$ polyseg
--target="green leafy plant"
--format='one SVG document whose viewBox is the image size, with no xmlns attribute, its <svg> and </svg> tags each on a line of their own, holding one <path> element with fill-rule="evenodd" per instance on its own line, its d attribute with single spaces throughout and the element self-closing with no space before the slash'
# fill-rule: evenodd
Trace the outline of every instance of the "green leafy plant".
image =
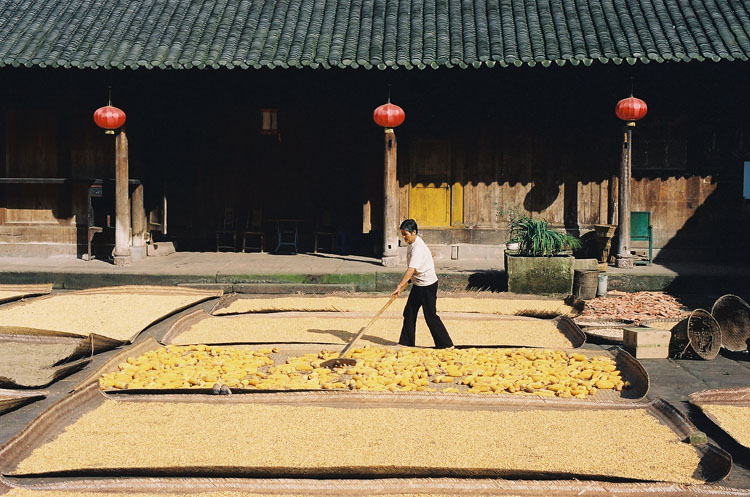
<svg viewBox="0 0 750 497">
<path fill-rule="evenodd" d="M 524 256 L 553 256 L 569 249 L 575 250 L 581 248 L 581 243 L 578 238 L 551 228 L 546 221 L 525 217 L 511 221 L 510 239 L 520 242 L 519 251 L 519 255 Z"/>
<path fill-rule="evenodd" d="M 495 202 L 495 209 L 498 217 L 506 222 L 509 242 L 516 242 L 520 241 L 513 238 L 513 224 L 526 216 L 525 211 L 520 207 L 516 205 L 510 205 L 504 204 L 500 207 Z"/>
</svg>

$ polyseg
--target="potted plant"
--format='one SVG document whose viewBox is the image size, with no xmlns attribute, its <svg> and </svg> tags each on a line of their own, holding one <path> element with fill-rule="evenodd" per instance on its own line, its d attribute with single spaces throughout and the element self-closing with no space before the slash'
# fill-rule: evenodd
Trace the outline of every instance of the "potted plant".
<svg viewBox="0 0 750 497">
<path fill-rule="evenodd" d="M 546 221 L 527 217 L 522 217 L 511 222 L 510 231 L 510 239 L 519 242 L 519 255 L 530 257 L 555 256 L 563 253 L 581 248 L 581 244 L 578 238 L 551 228 Z"/>
<path fill-rule="evenodd" d="M 506 241 L 506 250 L 514 252 L 519 250 L 520 245 L 519 240 L 514 237 L 513 224 L 525 216 L 524 211 L 519 207 L 515 205 L 509 205 L 503 204 L 502 206 L 496 207 L 497 216 L 506 221 L 506 229 L 508 237 L 508 241 Z"/>
<path fill-rule="evenodd" d="M 581 247 L 581 243 L 577 238 L 552 228 L 546 221 L 525 216 L 511 221 L 510 238 L 519 242 L 518 254 L 508 254 L 506 261 L 506 271 L 508 275 L 508 291 L 516 293 L 571 294 L 573 284 L 573 262 L 572 251 Z"/>
</svg>

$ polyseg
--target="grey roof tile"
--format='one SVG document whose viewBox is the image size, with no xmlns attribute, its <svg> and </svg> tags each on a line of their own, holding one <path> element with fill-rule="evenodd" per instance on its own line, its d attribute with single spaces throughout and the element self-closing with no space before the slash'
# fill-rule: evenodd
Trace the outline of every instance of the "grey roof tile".
<svg viewBox="0 0 750 497">
<path fill-rule="evenodd" d="M 487 66 L 573 64 L 599 62 L 627 63 L 673 60 L 747 60 L 750 56 L 750 1 L 714 0 L 106 0 L 3 0 L 0 4 L 0 66 L 123 68 L 213 68 L 308 67 L 421 68 Z"/>
</svg>

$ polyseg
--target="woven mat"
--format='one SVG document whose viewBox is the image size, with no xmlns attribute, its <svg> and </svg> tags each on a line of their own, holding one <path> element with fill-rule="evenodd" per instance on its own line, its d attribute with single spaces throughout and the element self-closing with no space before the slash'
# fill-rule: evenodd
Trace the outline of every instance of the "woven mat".
<svg viewBox="0 0 750 497">
<path fill-rule="evenodd" d="M 130 438 L 130 451 L 108 451 L 108 457 L 113 462 L 103 462 L 96 451 L 79 451 L 65 446 L 68 441 L 88 433 L 88 428 L 81 433 L 82 428 L 71 425 L 85 418 L 102 424 L 102 428 L 111 434 L 101 433 L 97 435 L 97 443 L 104 447 L 111 443 L 122 444 L 114 439 L 127 435 L 120 429 L 132 423 L 145 429 L 148 425 L 153 434 L 163 430 L 162 435 L 172 433 L 175 425 L 180 427 L 179 443 L 196 443 L 205 450 L 209 447 L 199 439 L 210 437 L 219 444 L 211 450 L 222 449 L 225 443 L 238 433 L 239 426 L 231 426 L 218 418 L 242 416 L 240 411 L 249 409 L 263 416 L 269 423 L 297 423 L 296 418 L 285 419 L 296 409 L 294 416 L 324 416 L 336 422 L 310 425 L 320 428 L 325 432 L 331 429 L 340 436 L 346 433 L 356 434 L 356 439 L 366 436 L 375 445 L 378 434 L 358 425 L 352 425 L 339 419 L 348 417 L 348 408 L 334 408 L 340 414 L 309 410 L 332 409 L 308 405 L 280 406 L 288 415 L 280 416 L 273 414 L 273 409 L 262 407 L 244 396 L 202 396 L 200 400 L 192 396 L 183 396 L 179 402 L 163 395 L 158 403 L 144 402 L 141 398 L 133 397 L 124 402 L 114 403 L 102 396 L 96 384 L 91 384 L 44 411 L 31 425 L 0 450 L 0 470 L 5 474 L 31 475 L 27 469 L 36 468 L 35 475 L 82 477 L 89 476 L 194 476 L 198 473 L 205 475 L 226 476 L 237 475 L 279 478 L 286 474 L 305 475 L 319 477 L 324 475 L 357 478 L 358 473 L 372 476 L 405 478 L 413 475 L 456 477 L 464 476 L 479 477 L 497 477 L 548 478 L 556 476 L 566 478 L 581 478 L 587 476 L 594 479 L 621 478 L 643 478 L 635 475 L 644 475 L 656 470 L 652 479 L 659 480 L 660 465 L 649 461 L 655 457 L 661 457 L 661 453 L 651 450 L 651 444 L 655 442 L 654 436 L 662 437 L 669 433 L 676 440 L 681 440 L 694 429 L 686 418 L 669 404 L 662 401 L 626 406 L 610 403 L 600 403 L 578 408 L 594 417 L 602 416 L 609 420 L 621 417 L 620 412 L 627 418 L 642 412 L 649 421 L 650 428 L 623 431 L 618 428 L 610 438 L 619 440 L 616 444 L 618 448 L 608 448 L 603 439 L 588 429 L 592 425 L 580 426 L 573 430 L 580 433 L 570 438 L 560 438 L 577 447 L 586 438 L 599 441 L 588 448 L 588 457 L 596 458 L 600 452 L 608 457 L 625 449 L 626 440 L 638 433 L 647 435 L 638 437 L 638 444 L 648 443 L 649 447 L 628 446 L 627 450 L 641 453 L 644 463 L 637 467 L 615 465 L 606 467 L 611 469 L 600 474 L 586 465 L 580 467 L 582 471 L 570 468 L 578 467 L 570 461 L 552 461 L 541 466 L 535 463 L 528 467 L 520 466 L 515 461 L 505 470 L 500 462 L 493 463 L 491 458 L 478 466 L 459 455 L 467 453 L 472 461 L 478 457 L 471 448 L 461 444 L 454 446 L 451 440 L 439 436 L 446 448 L 434 447 L 438 452 L 446 457 L 459 457 L 458 461 L 440 467 L 428 465 L 432 456 L 421 455 L 422 462 L 409 460 L 403 468 L 399 462 L 403 454 L 399 451 L 389 453 L 395 456 L 394 465 L 381 463 L 374 466 L 353 464 L 340 465 L 330 447 L 324 451 L 333 458 L 324 457 L 326 463 L 321 466 L 311 465 L 307 461 L 321 460 L 322 453 L 293 460 L 297 463 L 291 464 L 282 458 L 275 464 L 267 464 L 276 457 L 271 452 L 264 455 L 253 448 L 255 456 L 260 458 L 258 464 L 233 466 L 226 466 L 211 457 L 211 466 L 203 466 L 202 461 L 209 455 L 190 452 L 187 447 L 165 445 L 158 441 L 152 447 L 158 451 L 149 455 L 143 451 L 153 442 L 148 438 Z M 563 415 L 567 408 L 561 411 L 549 405 L 541 409 L 537 406 L 518 407 L 499 404 L 488 413 L 482 414 L 474 410 L 455 406 L 443 415 L 426 405 L 412 412 L 420 416 L 437 417 L 435 422 L 456 434 L 461 433 L 472 438 L 479 446 L 494 447 L 494 451 L 503 450 L 500 441 L 493 441 L 496 434 L 488 438 L 488 425 L 480 424 L 467 431 L 459 426 L 469 423 L 475 418 L 493 417 L 510 408 L 513 412 L 500 417 L 516 420 L 507 428 L 497 427 L 495 431 L 523 427 L 520 418 L 526 416 L 545 416 L 549 419 L 563 420 L 576 415 L 576 410 Z M 731 457 L 711 444 L 701 446 L 684 445 L 681 450 L 680 465 L 687 464 L 688 460 L 682 458 L 692 454 L 689 465 L 696 464 L 695 470 L 680 469 L 677 481 L 699 479 L 705 481 L 717 481 L 724 477 L 731 468 Z M 292 435 L 284 431 L 273 431 L 269 428 L 264 429 L 261 418 L 253 418 L 250 422 L 257 437 L 244 434 L 231 443 L 231 450 L 247 451 L 252 446 L 269 437 L 274 440 L 274 433 L 283 434 L 287 438 Z M 299 439 L 299 446 L 293 450 L 300 450 L 313 440 L 315 448 L 322 448 L 327 444 L 338 444 L 335 440 L 316 435 L 304 429 L 294 431 L 310 440 Z M 357 406 L 350 415 L 362 416 L 379 426 L 395 426 L 401 421 L 378 414 L 372 419 Z M 440 416 L 462 421 L 453 428 L 439 420 Z M 63 458 L 58 457 L 46 458 L 57 450 L 69 451 L 69 457 Z M 391 409 L 382 403 L 370 407 L 374 412 Z M 178 462 L 168 458 L 176 451 L 184 455 L 183 459 Z M 544 437 L 544 425 L 533 424 L 541 428 L 530 437 Z M 210 423 L 203 417 L 209 415 L 208 411 L 196 416 L 196 412 L 208 410 L 214 413 Z M 357 452 L 363 462 L 374 456 L 362 452 Z M 169 416 L 150 420 L 149 416 L 158 416 L 163 412 L 172 412 Z M 556 452 L 570 455 L 575 451 L 563 448 Z M 417 430 L 411 432 L 412 438 L 425 436 Z M 657 436 L 653 431 L 660 422 L 663 427 Z M 141 414 L 130 420 L 130 410 Z M 34 460 L 41 458 L 47 461 L 40 465 Z M 145 467 L 136 461 L 151 461 Z M 554 430 L 559 433 L 559 428 L 546 427 L 546 431 Z M 33 452 L 38 455 L 24 462 Z M 351 448 L 358 451 L 359 441 Z M 404 415 L 409 416 L 409 409 L 405 408 Z M 274 451 L 273 447 L 268 445 L 267 450 Z M 55 444 L 38 452 L 49 444 Z M 653 416 L 658 420 L 654 426 Z M 578 425 L 566 424 L 572 428 Z M 163 465 L 168 459 L 171 463 Z"/>
<path fill-rule="evenodd" d="M 750 386 L 741 388 L 734 388 L 706 390 L 694 393 L 689 396 L 690 402 L 702 410 L 705 415 L 718 427 L 738 444 L 750 451 Z M 716 408 L 721 409 L 725 407 L 733 412 L 717 412 Z"/>
<path fill-rule="evenodd" d="M 0 334 L 15 334 L 78 337 L 93 336 L 95 353 L 133 341 L 140 332 L 151 325 L 173 314 L 205 300 L 221 296 L 221 291 L 207 291 L 178 287 L 135 286 L 97 288 L 51 295 L 0 307 Z M 175 301 L 157 302 L 158 296 Z M 149 308 L 151 296 L 154 300 L 153 310 Z"/>
<path fill-rule="evenodd" d="M 49 294 L 52 289 L 52 284 L 36 284 L 24 285 L 2 284 L 0 286 L 0 303 L 10 302 L 16 300 L 28 297 Z"/>
<path fill-rule="evenodd" d="M 34 390 L 18 390 L 0 389 L 0 414 L 1 414 L 26 404 L 46 397 L 47 393 L 46 391 Z"/>
<path fill-rule="evenodd" d="M 579 349 L 571 349 L 567 352 L 581 353 L 589 357 L 602 355 L 613 358 L 624 380 L 631 382 L 631 387 L 618 392 L 614 390 L 599 390 L 596 395 L 587 397 L 583 402 L 610 401 L 621 401 L 632 402 L 642 400 L 647 394 L 650 386 L 649 377 L 642 364 L 621 348 L 614 348 L 608 351 Z M 79 384 L 75 389 L 81 389 L 94 382 L 98 383 L 99 378 L 104 374 L 120 370 L 117 366 L 129 357 L 137 357 L 150 350 L 156 350 L 162 346 L 156 340 L 150 338 L 122 350 Z M 323 348 L 318 345 L 279 344 L 274 346 L 279 351 L 270 355 L 276 364 L 283 364 L 291 357 L 320 352 Z M 207 389 L 193 388 L 195 389 L 151 390 L 121 390 L 113 389 L 108 392 L 126 395 L 133 395 L 139 393 L 164 394 L 168 393 L 183 394 L 206 394 L 212 392 Z M 539 398 L 532 394 L 506 394 L 482 395 L 471 393 L 460 393 L 456 394 L 440 394 L 446 397 L 454 396 L 467 399 L 478 398 L 492 398 L 496 397 L 534 399 Z M 266 397 L 273 391 L 264 390 L 235 389 L 235 393 Z M 367 393 L 381 399 L 389 398 L 385 392 L 367 392 L 345 391 L 340 394 L 351 396 Z M 459 388 L 459 392 L 465 392 L 469 387 L 455 383 L 433 385 L 441 390 L 448 387 Z M 288 401 L 291 405 L 298 401 L 292 396 L 285 396 L 292 391 L 284 391 L 278 395 L 280 402 Z M 574 400 L 548 396 L 549 402 L 569 403 Z M 262 346 L 238 345 L 233 347 L 257 350 Z M 400 346 L 384 347 L 398 350 Z M 424 399 L 429 397 L 417 395 L 417 399 Z M 390 395 L 405 395 L 405 391 Z M 322 393 L 316 390 L 309 393 Z M 328 350 L 336 350 L 333 346 Z"/>
<path fill-rule="evenodd" d="M 223 344 L 230 343 L 317 343 L 338 345 L 348 343 L 372 317 L 372 313 L 284 312 L 269 314 L 248 314 L 216 317 L 198 309 L 176 320 L 162 338 L 163 343 L 185 344 L 190 343 Z M 581 347 L 587 338 L 573 320 L 565 316 L 549 319 L 469 313 L 453 313 L 448 312 L 440 314 L 456 346 L 499 346 L 561 348 Z M 403 321 L 402 316 L 382 316 L 360 340 L 360 344 L 393 345 L 397 343 Z M 417 319 L 416 346 L 430 346 L 434 344 L 423 318 Z"/>
</svg>

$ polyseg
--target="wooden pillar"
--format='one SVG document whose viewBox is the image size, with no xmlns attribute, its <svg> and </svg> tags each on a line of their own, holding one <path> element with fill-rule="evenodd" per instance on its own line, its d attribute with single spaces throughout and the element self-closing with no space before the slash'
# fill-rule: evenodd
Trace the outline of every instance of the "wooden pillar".
<svg viewBox="0 0 750 497">
<path fill-rule="evenodd" d="M 627 122 L 623 136 L 623 144 L 619 185 L 618 220 L 618 251 L 616 257 L 616 267 L 621 268 L 633 268 L 634 260 L 630 252 L 631 245 L 630 234 L 631 192 L 631 168 L 632 146 L 632 127 L 636 124 L 633 122 Z"/>
<path fill-rule="evenodd" d="M 399 235 L 398 229 L 399 223 L 399 195 L 397 175 L 397 141 L 393 128 L 385 128 L 384 195 L 384 214 L 383 235 L 384 241 L 382 265 L 388 267 L 397 266 L 399 261 L 398 245 Z"/>
<path fill-rule="evenodd" d="M 609 188 L 607 179 L 603 179 L 599 185 L 599 210 L 598 220 L 599 224 L 607 224 L 608 218 L 607 214 L 608 212 L 608 192 Z"/>
<path fill-rule="evenodd" d="M 132 237 L 131 246 L 132 256 L 136 256 L 136 251 L 139 257 L 145 257 L 147 223 L 144 202 L 143 185 L 139 184 L 135 188 L 131 196 L 131 221 Z"/>
<path fill-rule="evenodd" d="M 128 143 L 125 131 L 122 129 L 117 133 L 116 140 L 115 189 L 115 239 L 114 262 L 115 266 L 126 266 L 131 263 L 130 240 L 130 228 L 131 224 L 128 197 L 128 181 L 129 177 L 128 166 Z"/>
<path fill-rule="evenodd" d="M 617 173 L 613 173 L 609 179 L 608 186 L 608 209 L 607 224 L 614 225 L 618 224 L 618 214 L 619 192 L 619 172 Z"/>
</svg>

